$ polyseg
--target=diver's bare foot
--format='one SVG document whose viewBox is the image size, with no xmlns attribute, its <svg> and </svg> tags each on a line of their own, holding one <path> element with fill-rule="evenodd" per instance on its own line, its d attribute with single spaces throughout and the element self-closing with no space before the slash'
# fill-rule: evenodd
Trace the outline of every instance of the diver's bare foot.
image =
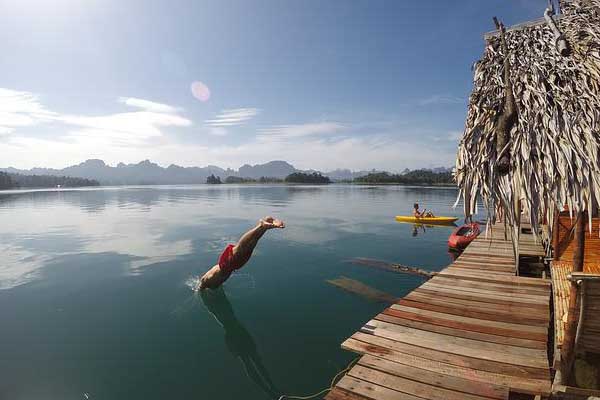
<svg viewBox="0 0 600 400">
<path fill-rule="evenodd" d="M 260 220 L 260 225 L 266 229 L 281 228 L 281 229 L 285 228 L 285 224 L 282 220 L 276 219 L 270 216 L 268 216 Z"/>
</svg>

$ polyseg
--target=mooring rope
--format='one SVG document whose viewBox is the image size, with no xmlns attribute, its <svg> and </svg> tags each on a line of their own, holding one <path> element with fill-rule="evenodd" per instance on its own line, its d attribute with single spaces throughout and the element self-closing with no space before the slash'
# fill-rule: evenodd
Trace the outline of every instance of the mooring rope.
<svg viewBox="0 0 600 400">
<path fill-rule="evenodd" d="M 278 400 L 292 399 L 299 400 L 309 400 L 321 395 L 327 392 L 331 391 L 337 382 L 336 381 L 341 375 L 349 371 L 356 363 L 360 357 L 357 357 L 348 364 L 348 366 L 336 374 L 333 378 L 329 387 L 322 390 L 314 394 L 306 396 L 283 395 L 278 398 Z"/>
</svg>

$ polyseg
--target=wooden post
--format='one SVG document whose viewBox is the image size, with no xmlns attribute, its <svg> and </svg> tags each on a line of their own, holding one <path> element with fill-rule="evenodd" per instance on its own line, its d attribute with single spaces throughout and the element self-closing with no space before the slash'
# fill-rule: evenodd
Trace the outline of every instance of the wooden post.
<svg viewBox="0 0 600 400">
<path fill-rule="evenodd" d="M 568 383 L 575 355 L 575 341 L 577 328 L 579 299 L 578 286 L 576 280 L 571 280 L 570 284 L 570 288 L 568 312 L 562 348 L 561 367 L 563 384 L 567 385 Z M 585 241 L 585 227 L 588 213 L 579 211 L 577 216 L 574 241 L 573 272 L 583 272 Z"/>
<path fill-rule="evenodd" d="M 555 218 L 553 223 L 552 234 L 553 259 L 556 261 L 560 260 L 559 248 L 560 232 L 560 210 L 557 208 L 555 212 Z"/>
<path fill-rule="evenodd" d="M 545 10 L 544 14 L 544 18 L 552 32 L 555 40 L 555 45 L 558 52 L 563 56 L 568 56 L 570 53 L 570 49 L 568 44 L 565 39 L 564 35 L 559 30 L 552 16 L 554 15 L 554 8 L 551 1 L 549 7 Z"/>
<path fill-rule="evenodd" d="M 504 58 L 503 63 L 503 81 L 505 93 L 503 101 L 502 111 L 498 118 L 496 129 L 497 170 L 500 175 L 505 175 L 509 172 L 510 166 L 510 131 L 517 120 L 517 112 L 510 72 L 510 64 L 509 60 L 510 56 L 506 39 L 506 31 L 504 25 L 498 21 L 497 17 L 493 17 L 494 22 L 500 33 L 500 38 L 501 46 Z"/>
</svg>

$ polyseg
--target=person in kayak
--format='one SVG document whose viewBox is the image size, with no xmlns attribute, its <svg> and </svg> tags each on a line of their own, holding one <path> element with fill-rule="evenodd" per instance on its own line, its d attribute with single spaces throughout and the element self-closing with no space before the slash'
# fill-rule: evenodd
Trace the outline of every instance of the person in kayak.
<svg viewBox="0 0 600 400">
<path fill-rule="evenodd" d="M 207 288 L 214 289 L 219 287 L 228 279 L 232 272 L 241 268 L 248 262 L 259 240 L 267 230 L 275 228 L 283 229 L 286 224 L 282 221 L 269 216 L 260 220 L 256 226 L 244 234 L 235 245 L 229 243 L 220 256 L 217 264 L 215 265 L 202 276 L 195 290 L 199 290 Z"/>
<path fill-rule="evenodd" d="M 431 211 L 427 211 L 425 208 L 422 212 L 420 211 L 419 210 L 419 205 L 418 203 L 414 203 L 413 217 L 417 218 L 430 217 L 434 217 L 434 215 Z"/>
</svg>

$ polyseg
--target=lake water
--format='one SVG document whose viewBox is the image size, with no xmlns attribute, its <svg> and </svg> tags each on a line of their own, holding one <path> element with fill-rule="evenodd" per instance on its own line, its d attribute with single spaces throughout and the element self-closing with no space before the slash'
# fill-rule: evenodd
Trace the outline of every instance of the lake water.
<svg viewBox="0 0 600 400">
<path fill-rule="evenodd" d="M 446 244 L 450 227 L 425 228 L 395 222 L 394 215 L 409 214 L 415 200 L 439 214 L 459 216 L 461 209 L 451 210 L 457 191 L 446 188 L 375 187 L 342 185 L 318 186 L 196 186 L 97 188 L 65 191 L 0 192 L 0 399 L 276 399 L 282 394 L 307 395 L 323 389 L 356 355 L 340 349 L 340 343 L 386 306 L 335 288 L 325 280 L 346 276 L 396 296 L 405 295 L 422 281 L 417 277 L 392 273 L 347 262 L 354 257 L 370 257 L 439 270 L 451 261 Z M 215 264 L 220 251 L 266 214 L 284 218 L 287 228 L 266 232 L 249 263 L 231 277 L 221 290 L 199 295 L 192 292 L 189 282 Z"/>
</svg>

